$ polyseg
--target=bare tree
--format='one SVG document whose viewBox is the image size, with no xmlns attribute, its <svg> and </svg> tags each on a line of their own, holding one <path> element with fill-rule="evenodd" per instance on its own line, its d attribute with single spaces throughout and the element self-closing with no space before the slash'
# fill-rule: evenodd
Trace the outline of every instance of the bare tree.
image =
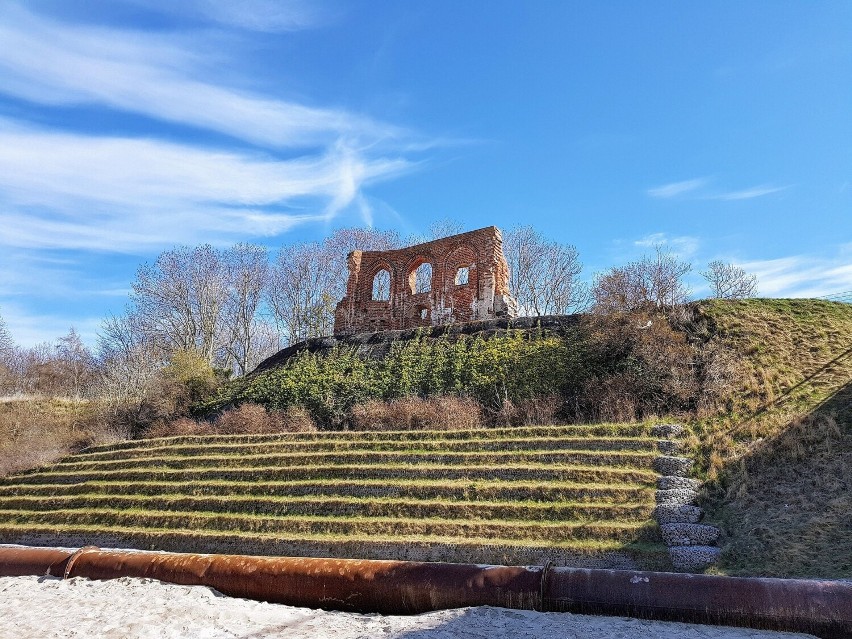
<svg viewBox="0 0 852 639">
<path fill-rule="evenodd" d="M 579 280 L 582 267 L 577 249 L 573 246 L 546 239 L 531 226 L 520 226 L 509 230 L 503 237 L 503 248 L 510 270 L 510 292 L 518 303 L 522 315 L 532 315 L 567 314 L 581 311 L 588 306 L 589 295 L 587 285 Z"/>
<path fill-rule="evenodd" d="M 0 393 L 7 393 L 15 390 L 16 386 L 16 376 L 14 370 L 14 363 L 16 351 L 15 344 L 7 328 L 2 316 L 0 316 Z"/>
<path fill-rule="evenodd" d="M 157 373 L 166 363 L 161 348 L 155 345 L 153 337 L 146 335 L 142 328 L 139 316 L 130 311 L 123 315 L 107 317 L 102 323 L 98 339 L 99 367 L 99 395 L 109 402 L 119 405 L 140 401 L 148 392 L 152 386 Z"/>
<path fill-rule="evenodd" d="M 264 289 L 267 284 L 269 268 L 267 252 L 264 247 L 240 242 L 225 253 L 228 297 L 223 310 L 225 323 L 228 334 L 225 347 L 229 359 L 237 375 L 244 375 L 254 368 L 264 355 L 272 354 L 265 351 L 267 344 L 260 338 L 262 320 L 258 317 Z"/>
<path fill-rule="evenodd" d="M 344 296 L 348 277 L 347 256 L 353 250 L 388 250 L 399 246 L 399 239 L 396 233 L 363 228 L 339 229 L 321 242 L 305 243 L 282 247 L 270 274 L 267 292 L 267 302 L 278 326 L 287 343 L 294 343 L 310 337 L 328 335 L 333 332 L 334 310 L 337 303 Z"/>
<path fill-rule="evenodd" d="M 757 276 L 748 273 L 743 269 L 732 264 L 723 262 L 719 260 L 709 262 L 707 271 L 701 272 L 702 277 L 706 279 L 713 292 L 713 297 L 723 299 L 741 299 L 757 296 Z"/>
<path fill-rule="evenodd" d="M 207 244 L 193 248 L 183 247 L 163 252 L 153 264 L 144 264 L 139 269 L 133 287 L 132 303 L 140 328 L 166 354 L 180 350 L 197 352 L 212 364 L 225 340 L 224 308 L 228 300 L 226 263 L 221 252 Z"/>
<path fill-rule="evenodd" d="M 267 291 L 267 299 L 280 332 L 288 343 L 298 342 L 312 336 L 327 335 L 332 332 L 336 282 L 334 259 L 321 243 L 314 242 L 282 248 L 271 271 Z"/>
<path fill-rule="evenodd" d="M 597 312 L 632 311 L 650 307 L 669 309 L 687 301 L 691 291 L 682 279 L 691 271 L 691 265 L 679 259 L 663 247 L 658 245 L 653 255 L 643 257 L 622 267 L 615 267 L 596 277 L 593 289 L 594 307 Z"/>
<path fill-rule="evenodd" d="M 68 396 L 79 398 L 90 393 L 95 376 L 96 362 L 92 353 L 84 343 L 75 329 L 71 327 L 68 334 L 59 338 L 55 347 L 56 356 L 54 366 L 58 376 L 58 390 Z"/>
<path fill-rule="evenodd" d="M 426 234 L 413 233 L 407 236 L 405 241 L 406 245 L 412 245 L 419 244 L 443 238 L 462 233 L 465 231 L 465 226 L 461 221 L 450 218 L 444 218 L 432 222 L 429 226 Z"/>
<path fill-rule="evenodd" d="M 0 363 L 4 362 L 6 358 L 10 357 L 14 348 L 14 342 L 1 315 L 0 316 Z"/>
</svg>

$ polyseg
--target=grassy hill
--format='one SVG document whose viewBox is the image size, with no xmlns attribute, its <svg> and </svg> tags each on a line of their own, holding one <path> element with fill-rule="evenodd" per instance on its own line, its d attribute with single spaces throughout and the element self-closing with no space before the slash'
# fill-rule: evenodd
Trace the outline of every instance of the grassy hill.
<svg viewBox="0 0 852 639">
<path fill-rule="evenodd" d="M 326 431 L 317 433 L 145 439 L 94 447 L 52 465 L 0 479 L 0 539 L 5 541 L 136 546 L 179 550 L 518 563 L 552 562 L 575 565 L 667 567 L 667 557 L 651 518 L 656 475 L 650 468 L 656 450 L 647 422 L 638 423 L 383 432 Z M 316 357 L 301 360 L 299 375 L 276 368 L 239 382 L 212 403 L 230 402 L 243 395 L 281 403 L 281 387 L 292 397 L 318 398 L 310 379 L 323 382 L 323 410 L 357 383 L 360 394 L 379 387 L 390 394 L 451 384 L 487 391 L 495 382 L 524 398 L 544 383 L 551 394 L 557 378 L 616 401 L 622 389 L 660 400 L 655 406 L 678 406 L 667 418 L 688 424 L 687 447 L 696 462 L 695 475 L 707 481 L 702 499 L 708 522 L 722 527 L 724 552 L 717 570 L 733 574 L 852 577 L 852 305 L 811 300 L 700 301 L 677 321 L 645 331 L 646 322 L 624 317 L 614 331 L 598 320 L 587 339 L 582 321 L 537 342 L 515 334 L 488 341 L 421 343 L 415 350 L 389 349 L 392 364 L 359 363 L 346 351 L 328 368 Z M 442 378 L 431 361 L 443 361 Z M 669 402 L 667 388 L 681 395 Z"/>
<path fill-rule="evenodd" d="M 733 364 L 723 407 L 715 413 L 694 421 L 694 453 L 704 476 L 710 480 L 703 503 L 709 518 L 723 529 L 725 550 L 719 569 L 727 573 L 784 576 L 852 577 L 852 359 L 852 305 L 814 300 L 750 300 L 735 302 L 704 302 L 702 311 L 709 321 L 713 340 L 721 344 Z"/>
<path fill-rule="evenodd" d="M 565 564 L 618 567 L 666 565 L 666 554 L 651 518 L 656 474 L 649 468 L 656 452 L 646 424 L 627 425 L 566 426 L 456 431 L 329 433 L 190 437 L 142 440 L 92 448 L 35 471 L 5 478 L 0 485 L 0 537 L 5 541 L 125 545 L 189 551 L 417 559 L 538 564 L 546 559 Z"/>
</svg>

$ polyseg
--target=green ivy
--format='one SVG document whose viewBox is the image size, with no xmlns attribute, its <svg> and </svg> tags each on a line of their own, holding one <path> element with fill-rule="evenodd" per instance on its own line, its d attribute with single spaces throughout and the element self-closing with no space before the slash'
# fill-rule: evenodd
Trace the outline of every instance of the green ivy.
<svg viewBox="0 0 852 639">
<path fill-rule="evenodd" d="M 302 353 L 290 359 L 285 365 L 228 384 L 211 400 L 197 407 L 196 413 L 205 414 L 245 402 L 254 402 L 275 409 L 297 406 L 305 407 L 320 424 L 336 425 L 341 423 L 351 406 L 372 399 L 391 399 L 411 395 L 424 396 L 450 394 L 472 397 L 488 408 L 498 409 L 505 400 L 515 402 L 543 395 L 559 394 L 570 380 L 571 360 L 568 343 L 564 338 L 543 335 L 540 331 L 510 331 L 504 335 L 430 339 L 419 333 L 413 340 L 393 343 L 387 356 L 379 360 L 360 357 L 354 348 L 337 347 L 325 353 Z"/>
</svg>

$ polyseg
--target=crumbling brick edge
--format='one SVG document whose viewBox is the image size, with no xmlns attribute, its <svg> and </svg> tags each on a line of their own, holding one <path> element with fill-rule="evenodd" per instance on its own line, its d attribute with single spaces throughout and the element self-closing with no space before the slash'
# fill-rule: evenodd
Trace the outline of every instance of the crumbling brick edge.
<svg viewBox="0 0 852 639">
<path fill-rule="evenodd" d="M 680 449 L 679 437 L 685 432 L 684 426 L 679 424 L 658 424 L 651 428 L 651 436 L 658 437 L 657 448 L 661 454 L 653 462 L 654 469 L 661 475 L 657 482 L 655 518 L 660 528 L 662 539 L 668 548 L 673 567 L 678 570 L 689 572 L 700 572 L 718 562 L 722 550 L 716 544 L 721 533 L 717 527 L 700 523 L 705 513 L 696 503 L 701 482 L 688 476 L 694 461 L 686 457 L 676 456 Z"/>
</svg>

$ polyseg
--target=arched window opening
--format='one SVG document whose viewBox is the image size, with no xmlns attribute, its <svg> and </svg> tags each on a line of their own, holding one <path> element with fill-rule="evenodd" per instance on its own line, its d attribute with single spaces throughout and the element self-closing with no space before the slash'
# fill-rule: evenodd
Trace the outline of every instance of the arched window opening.
<svg viewBox="0 0 852 639">
<path fill-rule="evenodd" d="M 410 278 L 411 292 L 415 294 L 420 293 L 426 293 L 431 291 L 432 273 L 432 265 L 427 262 L 423 262 L 413 273 L 413 278 Z"/>
<path fill-rule="evenodd" d="M 428 309 L 424 307 L 420 309 L 420 320 L 424 320 L 428 319 Z"/>
<path fill-rule="evenodd" d="M 462 266 L 464 267 L 459 267 L 456 273 L 455 282 L 456 285 L 467 285 L 469 282 L 469 266 Z"/>
<path fill-rule="evenodd" d="M 382 269 L 375 274 L 373 281 L 372 294 L 371 298 L 375 301 L 390 301 L 390 275 L 389 271 Z"/>
</svg>

